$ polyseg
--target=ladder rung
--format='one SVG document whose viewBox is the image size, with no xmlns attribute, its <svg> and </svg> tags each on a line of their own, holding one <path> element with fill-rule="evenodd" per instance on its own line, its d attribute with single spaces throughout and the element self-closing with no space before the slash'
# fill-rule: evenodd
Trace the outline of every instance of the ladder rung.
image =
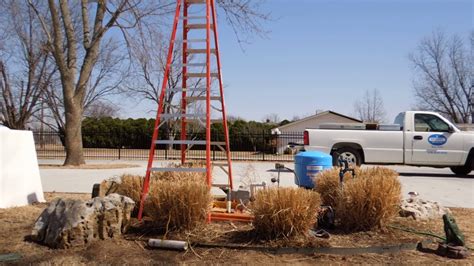
<svg viewBox="0 0 474 266">
<path fill-rule="evenodd" d="M 184 98 L 188 101 L 196 101 L 205 100 L 203 101 L 207 100 L 207 97 L 206 96 L 191 96 Z M 216 100 L 220 101 L 221 99 L 221 97 L 219 96 L 211 96 L 210 99 L 212 101 L 216 101 Z"/>
<path fill-rule="evenodd" d="M 156 172 L 206 172 L 206 168 L 161 168 L 157 167 L 155 168 L 151 168 L 151 171 Z"/>
<path fill-rule="evenodd" d="M 179 63 L 177 64 L 172 64 L 172 66 L 177 67 L 204 67 L 208 64 L 204 63 L 191 63 L 183 64 Z"/>
<path fill-rule="evenodd" d="M 200 122 L 204 127 L 206 123 L 205 122 L 205 118 L 203 119 L 195 118 L 197 119 L 191 119 L 187 118 L 186 121 L 189 122 Z M 214 124 L 223 123 L 223 120 L 221 119 L 211 119 L 211 124 Z"/>
<path fill-rule="evenodd" d="M 179 145 L 206 145 L 206 140 L 157 140 L 156 139 L 155 144 L 160 144 Z M 225 142 L 211 142 L 211 145 L 225 145 Z"/>
<path fill-rule="evenodd" d="M 178 113 L 176 114 L 161 114 L 161 118 L 165 119 L 176 118 L 200 118 L 205 119 L 206 117 L 206 115 L 204 114 L 186 114 Z"/>
<path fill-rule="evenodd" d="M 190 54 L 205 54 L 207 53 L 207 49 L 187 49 L 187 53 Z M 209 49 L 212 51 L 210 52 L 216 54 L 216 49 Z"/>
<path fill-rule="evenodd" d="M 208 17 L 204 16 L 189 16 L 185 17 L 180 17 L 181 20 L 194 20 L 201 19 L 205 19 Z"/>
<path fill-rule="evenodd" d="M 185 66 L 192 67 L 204 67 L 208 65 L 205 63 L 187 63 L 189 64 L 185 64 Z"/>
<path fill-rule="evenodd" d="M 222 167 L 228 167 L 228 163 L 213 163 L 213 166 Z"/>
<path fill-rule="evenodd" d="M 184 43 L 200 43 L 205 42 L 208 40 L 206 39 L 188 39 L 186 40 L 181 41 Z"/>
<path fill-rule="evenodd" d="M 186 26 L 188 30 L 197 29 L 205 29 L 207 28 L 207 24 L 189 24 Z M 213 24 L 210 24 L 210 29 L 212 30 L 214 26 Z"/>
<path fill-rule="evenodd" d="M 212 184 L 212 187 L 224 188 L 228 188 L 231 186 L 228 184 Z"/>
<path fill-rule="evenodd" d="M 179 145 L 206 145 L 206 141 L 204 140 L 197 140 L 199 141 L 193 140 L 157 140 L 156 139 L 155 144 L 160 144 Z"/>
<path fill-rule="evenodd" d="M 186 4 L 190 5 L 191 4 L 205 4 L 208 2 L 205 0 L 186 0 Z"/>
<path fill-rule="evenodd" d="M 208 89 L 206 88 L 170 88 L 166 90 L 169 92 L 184 92 L 182 91 L 191 92 L 204 92 Z"/>
<path fill-rule="evenodd" d="M 186 76 L 188 78 L 205 78 L 207 77 L 207 73 L 187 73 Z M 210 76 L 214 78 L 218 78 L 219 76 L 219 74 L 217 73 L 210 73 Z"/>
</svg>

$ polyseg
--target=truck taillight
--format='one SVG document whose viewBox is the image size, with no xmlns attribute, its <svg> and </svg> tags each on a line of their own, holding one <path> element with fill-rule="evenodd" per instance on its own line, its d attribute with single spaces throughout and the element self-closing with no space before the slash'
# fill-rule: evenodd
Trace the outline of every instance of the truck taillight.
<svg viewBox="0 0 474 266">
<path fill-rule="evenodd" d="M 309 135 L 308 131 L 304 131 L 304 145 L 309 145 Z"/>
</svg>

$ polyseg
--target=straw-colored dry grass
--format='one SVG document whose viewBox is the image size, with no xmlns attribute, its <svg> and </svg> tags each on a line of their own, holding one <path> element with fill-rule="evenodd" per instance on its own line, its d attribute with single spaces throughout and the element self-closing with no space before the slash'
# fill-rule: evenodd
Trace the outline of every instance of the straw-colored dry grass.
<svg viewBox="0 0 474 266">
<path fill-rule="evenodd" d="M 307 234 L 308 230 L 312 228 L 317 222 L 317 214 L 320 208 L 321 201 L 319 194 L 313 191 L 299 188 L 271 188 L 258 191 L 255 196 L 255 200 L 251 206 L 251 210 L 255 217 L 253 222 L 256 233 L 259 237 L 269 239 L 284 238 L 288 238 Z"/>
<path fill-rule="evenodd" d="M 313 182 L 315 185 L 315 190 L 320 194 L 322 203 L 324 205 L 331 206 L 335 208 L 340 200 L 341 196 L 341 191 L 342 193 L 339 175 L 339 168 L 332 168 L 319 173 L 314 179 L 313 177 Z M 352 179 L 352 174 L 348 172 L 344 176 L 344 181 Z"/>
<path fill-rule="evenodd" d="M 117 193 L 129 197 L 136 202 L 136 207 L 139 206 L 139 202 L 141 201 L 141 197 L 145 176 L 125 174 L 120 177 L 118 182 L 104 180 L 101 184 L 101 197 L 113 193 Z M 205 178 L 206 174 L 204 173 L 182 172 L 152 172 L 150 176 L 150 191 L 154 189 L 157 180 L 168 180 L 185 179 L 194 178 L 198 176 Z M 191 167 L 195 168 L 204 167 L 201 162 L 189 162 L 184 165 L 180 165 L 175 163 L 170 163 L 165 167 L 177 167 L 175 168 L 184 167 Z"/>
<path fill-rule="evenodd" d="M 120 177 L 120 182 L 121 183 L 117 184 L 117 188 L 115 192 L 116 193 L 126 196 L 130 198 L 136 202 L 135 206 L 138 207 L 141 200 L 141 196 L 144 179 L 144 177 L 143 176 L 135 175 L 129 175 L 125 174 Z"/>
<path fill-rule="evenodd" d="M 336 212 L 340 219 L 340 223 L 344 229 L 349 231 L 370 230 L 376 227 L 383 228 L 392 219 L 398 214 L 401 197 L 401 185 L 396 172 L 390 169 L 382 167 L 376 167 L 361 169 L 357 177 L 344 183 L 342 196 L 336 208 Z"/>
<path fill-rule="evenodd" d="M 193 177 L 188 174 L 186 178 L 176 177 L 170 177 L 166 179 L 156 179 L 145 203 L 146 214 L 152 219 L 156 227 L 168 230 L 190 230 L 205 222 L 213 200 L 209 189 L 202 175 L 196 174 Z"/>
<path fill-rule="evenodd" d="M 323 205 L 329 205 L 336 209 L 336 216 L 338 223 L 343 228 L 348 231 L 369 230 L 375 227 L 383 228 L 385 223 L 397 215 L 401 198 L 401 185 L 398 179 L 398 174 L 393 170 L 383 167 L 372 167 L 368 168 L 356 168 L 356 176 L 353 180 L 351 173 L 346 173 L 344 177 L 343 188 L 339 180 L 339 168 L 336 168 L 322 172 L 315 179 L 315 190 L 321 194 Z"/>
<path fill-rule="evenodd" d="M 322 203 L 323 205 L 327 205 L 335 207 L 341 196 L 340 181 L 338 175 L 339 171 L 337 168 L 335 168 L 321 172 L 314 178 L 313 177 L 313 182 L 315 185 L 314 189 L 320 194 Z"/>
</svg>

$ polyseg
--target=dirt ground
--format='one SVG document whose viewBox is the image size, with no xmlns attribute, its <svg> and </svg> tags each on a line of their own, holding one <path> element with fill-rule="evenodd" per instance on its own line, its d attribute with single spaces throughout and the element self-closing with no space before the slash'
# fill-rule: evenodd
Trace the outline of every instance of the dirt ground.
<svg viewBox="0 0 474 266">
<path fill-rule="evenodd" d="M 139 225 L 136 220 L 131 229 L 122 239 L 97 241 L 84 248 L 74 248 L 67 250 L 55 250 L 31 241 L 29 237 L 34 222 L 48 203 L 43 203 L 30 206 L 5 209 L 0 209 L 0 254 L 18 253 L 22 258 L 10 263 L 19 264 L 33 263 L 62 264 L 139 264 L 165 263 L 182 264 L 222 264 L 226 263 L 239 264 L 304 264 L 327 263 L 351 264 L 356 263 L 371 264 L 380 263 L 411 264 L 415 263 L 458 264 L 474 264 L 473 257 L 463 260 L 454 260 L 441 257 L 433 253 L 436 244 L 430 244 L 423 251 L 409 250 L 382 254 L 368 253 L 352 255 L 337 255 L 312 253 L 308 246 L 322 251 L 325 247 L 354 247 L 387 246 L 414 243 L 433 238 L 418 235 L 391 228 L 383 232 L 379 231 L 363 232 L 348 234 L 332 230 L 330 239 L 325 239 L 310 237 L 297 240 L 285 240 L 273 242 L 257 240 L 252 236 L 251 226 L 247 224 L 223 222 L 209 224 L 205 228 L 189 234 L 168 234 L 166 238 L 185 240 L 195 243 L 208 244 L 238 244 L 233 248 L 224 248 L 194 245 L 185 252 L 151 249 L 146 246 L 146 240 L 151 237 L 161 237 L 161 235 Z M 474 209 L 458 209 L 451 209 L 470 247 L 474 247 Z M 444 236 L 441 219 L 422 222 L 416 222 L 409 218 L 396 218 L 391 224 L 416 229 L 420 231 L 430 231 L 438 235 Z M 46 200 L 50 201 L 56 197 L 89 199 L 91 194 L 46 193 Z M 243 249 L 245 245 L 248 249 Z"/>
</svg>

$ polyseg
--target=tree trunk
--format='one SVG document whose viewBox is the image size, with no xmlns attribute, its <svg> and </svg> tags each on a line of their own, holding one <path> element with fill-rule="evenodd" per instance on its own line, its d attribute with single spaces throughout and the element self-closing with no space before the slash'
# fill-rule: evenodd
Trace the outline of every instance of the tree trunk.
<svg viewBox="0 0 474 266">
<path fill-rule="evenodd" d="M 65 139 L 66 157 L 64 165 L 72 165 L 76 166 L 80 165 L 85 164 L 83 153 L 82 145 L 82 122 L 83 108 L 81 102 L 75 102 L 73 98 L 65 97 L 66 112 L 65 119 Z"/>
</svg>

